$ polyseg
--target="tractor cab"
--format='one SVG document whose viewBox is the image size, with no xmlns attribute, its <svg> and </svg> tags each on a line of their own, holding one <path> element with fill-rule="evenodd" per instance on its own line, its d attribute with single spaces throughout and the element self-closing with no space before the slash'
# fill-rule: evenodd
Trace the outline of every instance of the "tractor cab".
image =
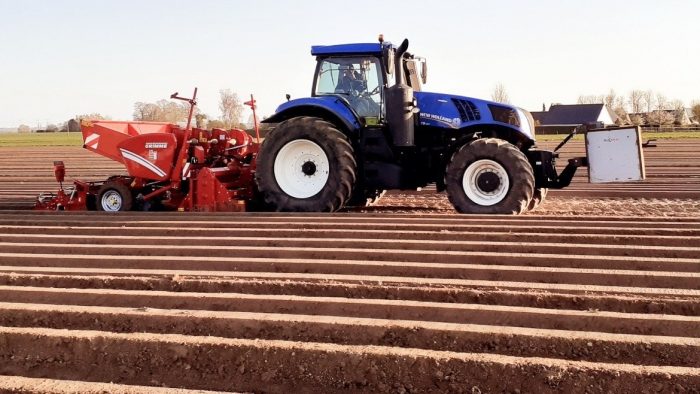
<svg viewBox="0 0 700 394">
<path fill-rule="evenodd" d="M 338 95 L 362 118 L 379 120 L 382 116 L 383 96 L 383 88 L 386 83 L 379 58 L 371 56 L 360 56 L 342 57 L 333 56 L 319 59 L 313 96 Z"/>
<path fill-rule="evenodd" d="M 420 91 L 426 81 L 427 67 L 425 59 L 402 52 L 396 57 L 397 48 L 389 42 L 384 42 L 381 37 L 379 43 L 352 44 L 312 47 L 312 54 L 318 58 L 312 93 L 312 97 L 338 96 L 350 107 L 358 118 L 363 120 L 365 125 L 375 125 L 383 123 L 387 116 L 386 94 L 385 90 L 402 81 L 414 91 Z M 393 76 L 395 69 L 401 65 L 402 76 Z"/>
</svg>

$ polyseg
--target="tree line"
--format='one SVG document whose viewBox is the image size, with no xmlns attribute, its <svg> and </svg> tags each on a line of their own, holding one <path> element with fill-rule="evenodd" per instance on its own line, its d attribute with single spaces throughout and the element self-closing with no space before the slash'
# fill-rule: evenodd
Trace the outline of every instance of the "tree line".
<svg viewBox="0 0 700 394">
<path fill-rule="evenodd" d="M 228 129 L 236 127 L 241 128 L 246 128 L 242 120 L 243 104 L 238 95 L 229 89 L 223 89 L 219 91 L 219 103 L 220 117 L 212 117 L 204 113 L 196 106 L 193 116 L 197 128 L 219 128 Z M 134 108 L 133 119 L 139 121 L 155 121 L 176 123 L 186 121 L 188 116 L 190 107 L 188 103 L 165 100 L 160 100 L 154 103 L 142 102 L 138 102 L 134 104 Z"/>
<path fill-rule="evenodd" d="M 238 95 L 229 89 L 221 89 L 219 93 L 219 105 L 220 115 L 216 117 L 205 114 L 197 106 L 193 115 L 196 127 L 209 129 L 216 128 L 228 129 L 233 128 L 245 128 L 242 118 L 244 107 L 242 102 Z M 138 102 L 134 103 L 133 121 L 151 121 L 176 123 L 185 122 L 189 114 L 190 107 L 188 103 L 165 100 L 160 100 L 154 103 L 148 102 Z M 99 113 L 77 115 L 64 123 L 48 125 L 35 127 L 35 132 L 80 132 L 80 122 L 84 119 L 90 119 L 101 120 L 110 118 Z M 33 129 L 25 123 L 17 127 L 19 133 L 30 133 Z"/>
<path fill-rule="evenodd" d="M 664 94 L 650 90 L 642 90 L 636 89 L 631 91 L 626 95 L 618 95 L 612 88 L 607 94 L 593 95 L 580 95 L 577 100 L 577 104 L 604 104 L 624 123 L 639 125 L 645 124 L 668 125 L 678 123 L 686 109 L 685 103 L 681 100 L 668 98 Z M 508 93 L 502 83 L 498 83 L 494 88 L 491 95 L 492 101 L 510 104 Z M 689 107 L 691 111 L 690 118 L 700 122 L 700 99 L 691 102 Z"/>
<path fill-rule="evenodd" d="M 685 104 L 682 100 L 676 99 L 670 99 L 662 93 L 651 90 L 640 90 L 636 89 L 629 92 L 626 96 L 617 94 L 612 88 L 607 94 L 597 95 L 582 95 L 578 97 L 577 104 L 604 104 L 618 116 L 618 118 L 627 120 L 628 117 L 630 123 L 635 125 L 646 124 L 667 125 L 678 123 L 680 118 L 686 110 Z M 700 100 L 696 100 L 690 103 L 691 117 L 700 120 Z"/>
</svg>

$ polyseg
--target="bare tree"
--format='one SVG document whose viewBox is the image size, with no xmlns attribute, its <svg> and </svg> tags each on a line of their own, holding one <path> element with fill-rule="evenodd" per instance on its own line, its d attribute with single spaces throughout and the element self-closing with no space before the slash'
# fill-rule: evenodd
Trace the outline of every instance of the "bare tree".
<svg viewBox="0 0 700 394">
<path fill-rule="evenodd" d="M 577 104 L 600 104 L 605 102 L 605 96 L 603 95 L 580 95 L 577 100 Z"/>
<path fill-rule="evenodd" d="M 183 102 L 177 102 L 165 100 L 159 100 L 156 104 L 162 109 L 163 113 L 163 121 L 173 123 L 183 122 L 186 121 L 189 114 L 190 104 Z"/>
<path fill-rule="evenodd" d="M 611 88 L 609 92 L 604 98 L 604 102 L 607 107 L 614 110 L 617 99 L 617 95 L 616 92 L 612 89 Z"/>
<path fill-rule="evenodd" d="M 220 101 L 219 108 L 222 114 L 221 119 L 224 123 L 226 128 L 231 128 L 240 125 L 243 110 L 243 106 L 237 94 L 229 89 L 222 89 L 220 92 Z"/>
<path fill-rule="evenodd" d="M 503 84 L 499 82 L 495 87 L 493 92 L 491 96 L 492 101 L 506 104 L 510 104 L 510 101 L 509 96 Z"/>
<path fill-rule="evenodd" d="M 210 119 L 207 123 L 207 128 L 210 129 L 210 130 L 215 128 L 224 129 L 226 128 L 226 126 L 223 121 L 216 119 Z"/>
<path fill-rule="evenodd" d="M 629 103 L 631 108 L 631 113 L 639 113 L 643 112 L 644 92 L 640 90 L 632 90 L 629 94 Z"/>
<path fill-rule="evenodd" d="M 134 120 L 145 121 L 154 121 L 176 123 L 185 121 L 188 116 L 190 107 L 188 103 L 183 103 L 165 100 L 160 100 L 155 103 L 139 102 L 135 103 L 133 116 Z M 195 115 L 199 112 L 195 111 Z"/>
<path fill-rule="evenodd" d="M 691 106 L 692 120 L 696 122 L 700 122 L 700 101 L 692 101 Z"/>
<path fill-rule="evenodd" d="M 139 121 L 158 121 L 162 116 L 160 108 L 156 104 L 152 103 L 142 102 L 138 102 L 134 104 L 134 108 L 133 119 Z"/>
<path fill-rule="evenodd" d="M 195 122 L 197 128 L 204 129 L 207 127 L 207 123 L 208 117 L 206 114 L 199 113 L 194 116 L 196 124 Z"/>
<path fill-rule="evenodd" d="M 618 118 L 616 122 L 619 124 L 626 124 L 630 121 L 625 105 L 625 98 L 622 96 L 616 96 L 612 102 L 610 107 L 615 114 Z"/>
<path fill-rule="evenodd" d="M 661 93 L 656 93 L 655 97 L 656 103 L 656 109 L 659 110 L 665 110 L 670 109 L 669 106 L 669 102 L 666 96 Z"/>
<path fill-rule="evenodd" d="M 683 101 L 678 99 L 673 99 L 675 100 L 672 100 L 668 103 L 669 109 L 673 109 L 675 111 L 684 111 L 685 109 L 685 105 Z"/>
<path fill-rule="evenodd" d="M 30 133 L 31 131 L 31 130 L 30 126 L 23 124 L 21 124 L 17 129 L 18 132 L 21 133 Z"/>
<path fill-rule="evenodd" d="M 98 113 L 91 113 L 87 114 L 77 115 L 73 118 L 79 121 L 85 119 L 100 120 L 109 119 L 109 117 L 103 115 Z"/>
<path fill-rule="evenodd" d="M 654 94 L 652 90 L 648 90 L 643 92 L 642 93 L 642 97 L 644 112 L 649 113 L 655 108 L 655 99 Z"/>
<path fill-rule="evenodd" d="M 647 123 L 653 125 L 669 125 L 674 123 L 675 119 L 674 115 L 670 112 L 665 110 L 655 110 L 648 113 L 647 118 Z"/>
<path fill-rule="evenodd" d="M 633 125 L 642 125 L 646 124 L 646 121 L 644 117 L 638 113 L 633 114 L 635 115 L 630 116 L 630 120 Z"/>
<path fill-rule="evenodd" d="M 679 125 L 684 125 L 688 123 L 688 119 L 686 117 L 686 112 L 685 105 L 683 101 L 678 99 L 673 99 L 668 104 L 669 109 L 673 110 L 674 118 L 674 124 Z"/>
</svg>

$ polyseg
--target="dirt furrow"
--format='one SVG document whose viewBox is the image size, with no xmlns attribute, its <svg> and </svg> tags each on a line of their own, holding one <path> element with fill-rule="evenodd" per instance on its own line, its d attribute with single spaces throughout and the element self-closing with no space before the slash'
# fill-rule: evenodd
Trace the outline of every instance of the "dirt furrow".
<svg viewBox="0 0 700 394">
<path fill-rule="evenodd" d="M 36 305 L 0 303 L 0 326 L 104 331 L 129 333 L 140 332 L 249 339 L 283 340 L 301 342 L 315 342 L 359 345 L 390 346 L 469 353 L 492 353 L 523 357 L 546 357 L 585 361 L 653 365 L 663 359 L 664 365 L 699 367 L 700 339 L 613 334 L 596 332 L 579 332 L 499 326 L 324 316 L 235 312 L 214 312 L 191 310 L 172 310 L 74 306 Z"/>
<path fill-rule="evenodd" d="M 104 394 L 108 393 L 113 394 L 209 394 L 222 393 L 219 391 L 193 390 L 147 386 L 140 386 L 93 382 L 39 378 L 30 378 L 18 376 L 6 376 L 0 376 L 0 393 L 5 394 Z"/>
<path fill-rule="evenodd" d="M 648 335 L 700 337 L 700 317 L 674 315 L 642 314 L 596 311 L 584 311 L 491 305 L 444 303 L 400 300 L 352 299 L 336 297 L 311 297 L 243 294 L 179 293 L 151 291 L 90 289 L 56 289 L 1 286 L 0 292 L 1 299 L 6 302 L 95 306 L 171 309 L 192 309 L 218 311 L 233 311 L 267 313 L 281 313 L 430 321 L 542 328 L 579 331 L 592 331 Z"/>
<path fill-rule="evenodd" d="M 556 234 L 547 232 L 542 228 L 519 231 L 460 231 L 444 230 L 440 231 L 360 229 L 330 228 L 323 229 L 311 228 L 296 229 L 278 228 L 261 229 L 253 226 L 226 228 L 187 227 L 187 238 L 204 237 L 208 239 L 236 237 L 263 238 L 298 238 L 302 236 L 306 239 L 326 239 L 330 238 L 365 239 L 369 237 L 394 240 L 449 241 L 473 241 L 539 243 L 557 243 L 650 246 L 687 246 L 700 244 L 700 236 L 684 236 L 680 231 L 675 235 L 653 235 L 635 234 L 634 230 L 626 234 L 599 234 L 592 229 L 578 233 Z M 85 238 L 97 236 L 114 236 L 114 227 L 96 226 L 60 226 L 0 225 L 0 239 L 7 234 L 16 238 L 26 235 L 40 234 L 44 236 L 63 236 L 67 234 L 74 238 L 81 236 Z M 120 235 L 135 237 L 151 237 L 158 233 L 161 237 L 182 236 L 182 228 L 176 227 L 133 226 L 120 228 Z"/>
<path fill-rule="evenodd" d="M 215 271 L 232 271 L 337 274 L 374 275 L 386 276 L 489 280 L 496 281 L 530 281 L 534 283 L 562 283 L 588 285 L 647 287 L 682 289 L 700 289 L 700 273 L 680 272 L 569 268 L 537 267 L 480 264 L 440 263 L 418 263 L 402 261 L 383 261 L 316 259 L 313 254 L 299 258 L 210 257 L 202 256 L 191 256 L 101 255 L 7 253 L 0 253 L 3 264 L 20 266 L 33 265 L 39 267 L 134 268 L 190 270 L 194 268 Z"/>
<path fill-rule="evenodd" d="M 688 270 L 696 272 L 700 263 L 700 247 L 678 246 L 657 246 L 606 244 L 587 244 L 542 242 L 538 243 L 482 240 L 475 241 L 453 240 L 422 240 L 382 239 L 380 235 L 371 239 L 343 238 L 322 238 L 302 237 L 298 238 L 264 237 L 181 236 L 89 235 L 80 235 L 16 234 L 0 233 L 0 239 L 5 241 L 0 246 L 11 247 L 33 243 L 44 245 L 62 244 L 64 248 L 69 246 L 84 245 L 92 245 L 84 251 L 89 254 L 93 250 L 123 248 L 137 248 L 141 250 L 153 250 L 152 244 L 167 249 L 180 249 L 186 244 L 193 245 L 186 248 L 201 249 L 198 245 L 207 245 L 206 249 L 211 249 L 211 245 L 216 245 L 219 255 L 233 254 L 242 248 L 278 248 L 288 251 L 294 248 L 310 248 L 321 251 L 331 251 L 341 258 L 340 251 L 350 253 L 355 256 L 362 255 L 361 250 L 366 250 L 376 254 L 396 255 L 408 251 L 423 253 L 438 251 L 445 257 L 454 252 L 516 253 L 537 255 L 610 256 L 655 257 L 677 259 L 690 259 L 699 263 Z M 420 259 L 426 261 L 432 260 L 427 256 Z M 407 259 L 414 260 L 416 256 L 408 256 Z M 216 255 L 210 251 L 206 251 L 211 255 Z"/>
<path fill-rule="evenodd" d="M 654 387 L 662 391 L 685 390 L 700 386 L 700 370 L 696 368 L 667 366 L 663 367 L 569 361 L 544 358 L 523 358 L 499 355 L 450 352 L 377 346 L 360 346 L 264 340 L 231 339 L 163 334 L 122 334 L 99 332 L 20 328 L 0 328 L 0 340 L 7 345 L 0 348 L 0 373 L 14 375 L 20 372 L 32 378 L 50 372 L 65 379 L 106 381 L 178 387 L 185 385 L 198 389 L 229 390 L 235 386 L 237 390 L 253 391 L 265 386 L 271 392 L 285 392 L 291 386 L 298 392 L 317 392 L 320 386 L 327 392 L 362 390 L 378 392 L 396 391 L 397 386 L 409 391 L 457 391 L 466 387 L 488 392 L 510 390 L 513 386 L 527 392 L 541 392 L 555 388 L 564 392 L 585 388 L 590 392 L 609 392 L 631 387 Z"/>
<path fill-rule="evenodd" d="M 9 274 L 0 273 L 0 285 L 89 289 L 145 290 L 197 292 L 211 293 L 226 292 L 253 294 L 264 294 L 356 298 L 399 299 L 421 301 L 538 307 L 551 309 L 596 310 L 638 313 L 655 313 L 700 316 L 700 294 L 691 294 L 659 288 L 652 294 L 640 288 L 621 288 L 597 286 L 593 288 L 575 290 L 561 286 L 538 289 L 529 283 L 517 283 L 474 281 L 458 281 L 462 283 L 437 282 L 416 278 L 412 281 L 400 282 L 396 277 L 364 277 L 344 280 L 336 279 L 300 277 L 296 276 L 274 279 L 265 278 L 235 279 L 188 277 L 177 271 L 173 271 L 168 274 L 147 276 L 89 276 L 24 274 L 13 272 Z"/>
</svg>

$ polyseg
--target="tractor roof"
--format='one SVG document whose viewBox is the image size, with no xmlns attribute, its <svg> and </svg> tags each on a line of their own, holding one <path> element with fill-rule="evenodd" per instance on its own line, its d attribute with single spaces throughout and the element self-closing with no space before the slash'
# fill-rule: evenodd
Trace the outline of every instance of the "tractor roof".
<svg viewBox="0 0 700 394">
<path fill-rule="evenodd" d="M 381 54 L 383 47 L 390 46 L 392 45 L 387 42 L 382 43 L 363 43 L 343 44 L 337 45 L 315 46 L 311 46 L 311 54 L 315 56 L 324 55 L 342 55 L 365 54 Z"/>
</svg>

